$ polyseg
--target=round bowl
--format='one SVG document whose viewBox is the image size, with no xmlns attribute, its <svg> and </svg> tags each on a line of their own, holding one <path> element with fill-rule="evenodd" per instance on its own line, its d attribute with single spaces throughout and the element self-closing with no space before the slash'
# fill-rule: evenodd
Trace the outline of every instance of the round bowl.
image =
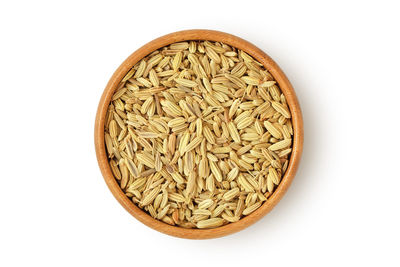
<svg viewBox="0 0 400 267">
<path fill-rule="evenodd" d="M 137 219 L 146 225 L 160 232 L 170 235 L 182 238 L 195 239 L 204 239 L 220 237 L 239 231 L 253 224 L 269 212 L 279 201 L 283 196 L 287 190 L 295 176 L 301 156 L 303 144 L 303 124 L 301 112 L 299 104 L 293 88 L 286 76 L 276 63 L 264 52 L 249 42 L 233 35 L 217 31 L 209 30 L 186 30 L 169 34 L 158 38 L 144 45 L 128 57 L 115 72 L 109 81 L 104 91 L 100 100 L 97 112 L 95 124 L 95 146 L 98 163 L 106 183 L 114 196 L 125 209 Z M 271 73 L 277 82 L 286 98 L 292 117 L 293 131 L 294 129 L 292 152 L 287 170 L 279 185 L 273 193 L 263 205 L 251 214 L 242 218 L 238 222 L 228 224 L 214 229 L 188 229 L 169 225 L 153 218 L 133 203 L 123 192 L 114 177 L 109 165 L 105 147 L 104 134 L 104 126 L 106 113 L 112 96 L 116 89 L 119 83 L 130 69 L 140 60 L 152 52 L 169 44 L 189 40 L 207 40 L 221 42 L 244 51 L 263 64 L 266 69 Z"/>
</svg>

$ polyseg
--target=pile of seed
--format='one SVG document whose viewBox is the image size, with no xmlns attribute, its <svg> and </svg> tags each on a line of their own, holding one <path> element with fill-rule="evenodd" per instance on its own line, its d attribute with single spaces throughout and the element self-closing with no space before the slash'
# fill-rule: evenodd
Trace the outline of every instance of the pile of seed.
<svg viewBox="0 0 400 267">
<path fill-rule="evenodd" d="M 152 53 L 140 61 L 126 74 L 113 96 L 106 116 L 105 131 L 105 143 L 112 172 L 126 195 L 139 207 L 149 213 L 152 217 L 168 224 L 188 228 L 215 228 L 231 222 L 235 222 L 257 210 L 273 192 L 287 168 L 291 150 L 293 131 L 290 112 L 284 96 L 271 74 L 258 62 L 244 52 L 222 43 L 205 41 L 192 41 L 171 44 Z"/>
</svg>

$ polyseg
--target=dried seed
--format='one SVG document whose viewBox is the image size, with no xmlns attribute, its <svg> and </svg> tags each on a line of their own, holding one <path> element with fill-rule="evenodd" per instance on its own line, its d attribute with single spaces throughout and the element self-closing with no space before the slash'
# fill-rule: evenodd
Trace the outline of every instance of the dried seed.
<svg viewBox="0 0 400 267">
<path fill-rule="evenodd" d="M 138 78 L 142 76 L 145 70 L 147 65 L 146 61 L 142 60 L 139 65 L 137 71 L 135 73 L 134 78 Z"/>
<path fill-rule="evenodd" d="M 186 119 L 182 117 L 178 117 L 173 119 L 168 122 L 168 127 L 172 128 L 181 126 L 182 125 L 186 123 Z"/>
<path fill-rule="evenodd" d="M 198 136 L 194 138 L 185 148 L 185 152 L 186 152 L 190 151 L 194 149 L 202 142 L 203 138 L 204 137 Z"/>
<path fill-rule="evenodd" d="M 139 162 L 149 167 L 150 168 L 154 168 L 155 166 L 154 160 L 147 154 L 143 153 L 140 153 L 136 155 L 137 158 Z"/>
<path fill-rule="evenodd" d="M 188 178 L 187 188 L 187 192 L 189 195 L 194 194 L 194 193 L 196 189 L 196 173 L 192 171 L 189 175 Z"/>
<path fill-rule="evenodd" d="M 259 79 L 253 77 L 247 76 L 245 76 L 241 78 L 246 83 L 250 85 L 258 85 L 260 81 L 259 80 Z"/>
<path fill-rule="evenodd" d="M 198 209 L 194 211 L 193 214 L 194 215 L 202 215 L 211 216 L 211 211 L 203 209 Z"/>
<path fill-rule="evenodd" d="M 287 139 L 280 141 L 274 144 L 267 148 L 270 150 L 273 151 L 282 149 L 288 147 L 291 143 L 292 140 L 290 139 Z"/>
<path fill-rule="evenodd" d="M 183 56 L 182 52 L 178 52 L 175 56 L 172 62 L 172 66 L 174 71 L 177 71 L 182 61 L 182 56 Z"/>
<path fill-rule="evenodd" d="M 291 118 L 291 115 L 287 108 L 283 105 L 275 101 L 272 102 L 272 107 L 277 111 L 282 114 L 285 118 Z"/>
<path fill-rule="evenodd" d="M 190 80 L 181 78 L 178 78 L 174 80 L 179 84 L 184 85 L 182 86 L 192 87 L 196 87 L 198 86 L 197 82 Z"/>
<path fill-rule="evenodd" d="M 141 204 L 144 206 L 151 204 L 155 198 L 161 190 L 161 187 L 159 186 L 151 190 L 149 194 L 141 201 Z"/>
<path fill-rule="evenodd" d="M 113 173 L 113 174 L 117 180 L 121 180 L 122 176 L 121 178 L 121 173 L 118 167 L 116 162 L 114 160 L 110 160 L 110 167 Z"/>
<path fill-rule="evenodd" d="M 214 162 L 210 160 L 209 163 L 210 169 L 214 176 L 218 182 L 222 182 L 223 177 L 222 176 L 221 172 L 217 164 Z"/>
<path fill-rule="evenodd" d="M 129 171 L 133 176 L 133 177 L 137 178 L 139 175 L 139 173 L 137 167 L 131 159 L 127 158 L 125 159 L 125 163 Z"/>
<path fill-rule="evenodd" d="M 227 175 L 227 180 L 229 181 L 233 181 L 237 177 L 239 173 L 239 169 L 235 167 L 235 168 L 232 169 Z"/>
<path fill-rule="evenodd" d="M 256 203 L 243 210 L 243 215 L 248 215 L 255 211 L 256 210 L 261 206 L 262 202 L 260 201 Z"/>
<path fill-rule="evenodd" d="M 273 124 L 268 121 L 264 121 L 264 125 L 268 132 L 274 137 L 279 139 L 282 138 L 282 134 L 281 133 Z"/>
<path fill-rule="evenodd" d="M 241 141 L 241 139 L 235 124 L 233 122 L 229 122 L 228 125 L 228 129 L 230 134 L 232 138 L 235 142 L 240 143 Z"/>
<path fill-rule="evenodd" d="M 254 119 L 251 117 L 247 117 L 237 122 L 237 129 L 239 129 L 240 130 L 245 128 L 252 124 L 253 124 Z"/>
<path fill-rule="evenodd" d="M 203 134 L 204 136 L 210 144 L 215 144 L 215 137 L 211 131 L 208 126 L 203 126 Z"/>
<path fill-rule="evenodd" d="M 280 178 L 278 174 L 274 168 L 272 167 L 269 168 L 268 178 L 271 179 L 274 184 L 278 185 L 280 181 Z"/>
<path fill-rule="evenodd" d="M 200 221 L 196 224 L 197 227 L 201 229 L 204 228 L 213 228 L 218 227 L 224 224 L 224 219 L 220 218 L 213 218 L 209 219 Z"/>
<path fill-rule="evenodd" d="M 202 201 L 198 204 L 198 209 L 207 209 L 213 205 L 214 203 L 215 202 L 211 199 L 207 199 Z"/>
<path fill-rule="evenodd" d="M 160 171 L 161 170 L 163 165 L 161 160 L 160 155 L 159 153 L 156 153 L 155 162 L 155 169 L 156 171 Z"/>
<path fill-rule="evenodd" d="M 177 172 L 173 172 L 172 174 L 171 172 L 171 175 L 175 182 L 177 182 L 179 184 L 183 184 L 185 181 L 181 175 Z"/>
<path fill-rule="evenodd" d="M 229 201 L 231 200 L 238 195 L 240 191 L 239 188 L 235 187 L 237 188 L 230 189 L 232 190 L 226 192 L 223 196 L 223 198 L 225 201 Z"/>
</svg>

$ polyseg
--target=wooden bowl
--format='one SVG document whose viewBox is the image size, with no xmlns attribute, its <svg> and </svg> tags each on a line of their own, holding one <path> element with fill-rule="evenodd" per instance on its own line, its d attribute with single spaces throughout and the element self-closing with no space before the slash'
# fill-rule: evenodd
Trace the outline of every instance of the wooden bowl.
<svg viewBox="0 0 400 267">
<path fill-rule="evenodd" d="M 109 81 L 100 100 L 97 112 L 95 124 L 95 146 L 98 163 L 106 183 L 114 196 L 125 209 L 137 219 L 146 225 L 154 229 L 163 233 L 182 238 L 195 239 L 204 239 L 220 237 L 239 231 L 253 224 L 265 215 L 277 204 L 289 187 L 294 177 L 299 164 L 303 145 L 303 124 L 301 112 L 297 98 L 293 89 L 289 81 L 283 72 L 275 62 L 266 54 L 261 50 L 252 44 L 238 37 L 223 32 L 208 30 L 186 30 L 169 34 L 156 39 L 144 45 L 128 57 L 115 72 Z M 176 42 L 186 41 L 188 40 L 207 40 L 221 42 L 237 48 L 243 50 L 263 64 L 276 80 L 285 96 L 292 115 L 292 122 L 294 131 L 292 152 L 287 170 L 279 185 L 274 192 L 262 206 L 250 215 L 244 217 L 237 222 L 228 224 L 214 229 L 187 229 L 169 225 L 153 218 L 144 211 L 138 207 L 124 194 L 112 173 L 109 165 L 105 147 L 104 136 L 104 126 L 106 113 L 112 96 L 118 85 L 127 72 L 140 60 L 155 50 Z"/>
</svg>

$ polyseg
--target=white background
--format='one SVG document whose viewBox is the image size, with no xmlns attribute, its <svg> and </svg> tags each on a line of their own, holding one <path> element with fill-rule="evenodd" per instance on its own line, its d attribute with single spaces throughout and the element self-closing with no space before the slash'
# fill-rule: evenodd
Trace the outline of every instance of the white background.
<svg viewBox="0 0 400 267">
<path fill-rule="evenodd" d="M 399 216 L 400 193 L 399 154 L 400 39 L 399 35 L 400 17 L 396 1 L 237 1 L 108 1 L 0 1 L 0 129 L 0 266 L 147 266 L 362 266 L 399 266 L 400 221 Z M 303 110 L 305 133 L 304 153 L 298 173 L 289 191 L 273 211 L 252 227 L 233 235 L 218 239 L 202 241 L 184 240 L 158 233 L 141 224 L 119 205 L 105 185 L 95 158 L 93 132 L 96 108 L 104 87 L 114 71 L 125 58 L 148 41 L 171 32 L 194 28 L 216 29 L 237 35 L 257 45 L 277 61 L 292 82 Z"/>
</svg>

